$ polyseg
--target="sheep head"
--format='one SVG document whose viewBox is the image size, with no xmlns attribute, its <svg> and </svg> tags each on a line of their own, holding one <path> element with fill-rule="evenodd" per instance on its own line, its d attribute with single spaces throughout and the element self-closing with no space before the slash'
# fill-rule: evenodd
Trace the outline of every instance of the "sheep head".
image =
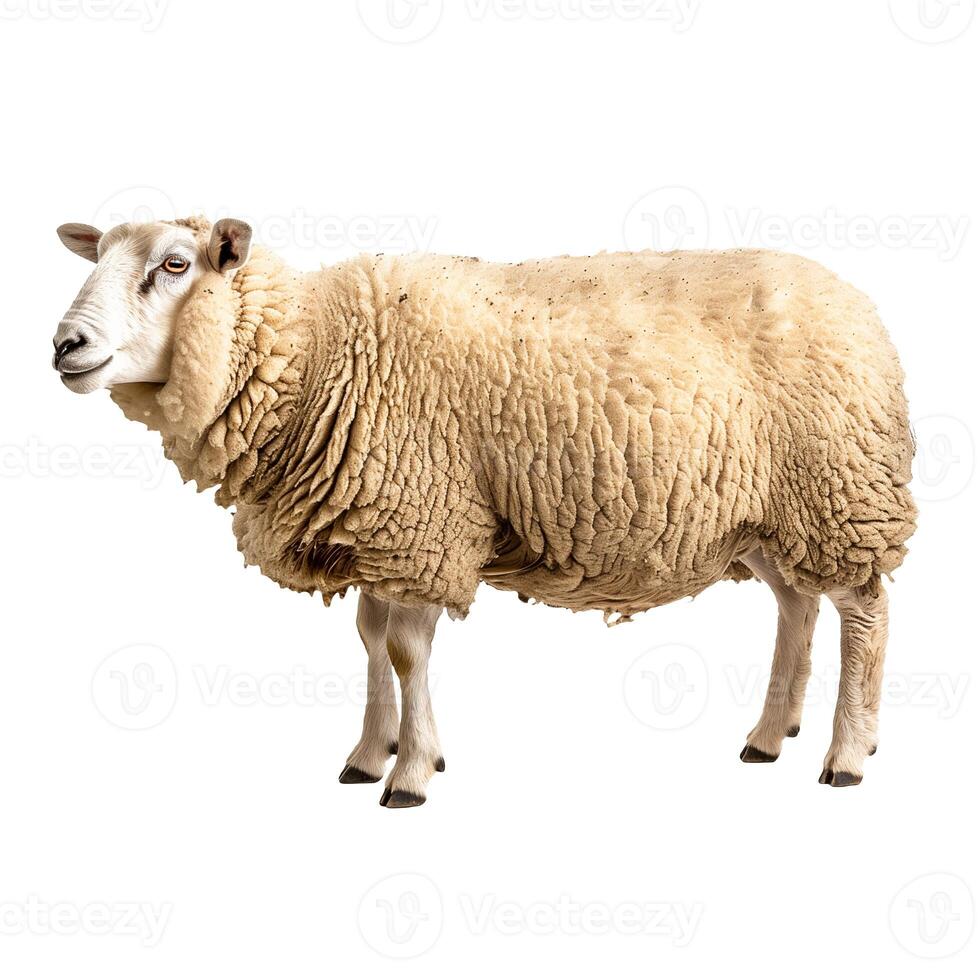
<svg viewBox="0 0 980 980">
<path fill-rule="evenodd" d="M 95 263 L 95 267 L 60 323 L 54 338 L 53 364 L 67 388 L 77 393 L 89 393 L 104 387 L 133 382 L 165 383 L 168 379 L 177 317 L 196 281 L 209 269 L 230 276 L 248 260 L 252 228 L 237 219 L 222 219 L 212 227 L 200 218 L 174 222 L 126 223 L 103 233 L 88 224 L 64 224 L 57 229 L 60 240 L 73 252 Z"/>
</svg>

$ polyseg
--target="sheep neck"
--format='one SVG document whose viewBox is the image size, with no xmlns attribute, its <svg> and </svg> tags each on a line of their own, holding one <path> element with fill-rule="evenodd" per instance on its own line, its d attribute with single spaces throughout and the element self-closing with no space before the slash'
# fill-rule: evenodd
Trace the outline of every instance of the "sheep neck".
<svg viewBox="0 0 980 980">
<path fill-rule="evenodd" d="M 304 287 L 303 278 L 270 253 L 258 248 L 246 265 L 232 278 L 210 274 L 202 279 L 188 299 L 178 321 L 170 377 L 165 385 L 119 385 L 111 393 L 126 415 L 161 433 L 166 455 L 175 462 L 185 481 L 195 481 L 200 489 L 218 485 L 216 500 L 226 506 L 240 499 L 253 498 L 275 478 L 276 461 L 289 434 L 301 392 L 310 331 L 308 318 L 302 314 Z"/>
</svg>

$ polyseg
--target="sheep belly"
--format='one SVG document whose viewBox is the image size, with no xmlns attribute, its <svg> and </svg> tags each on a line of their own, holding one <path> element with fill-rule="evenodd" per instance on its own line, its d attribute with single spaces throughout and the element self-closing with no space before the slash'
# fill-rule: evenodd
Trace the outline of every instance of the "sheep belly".
<svg viewBox="0 0 980 980">
<path fill-rule="evenodd" d="M 581 567 L 549 568 L 515 538 L 481 573 L 481 579 L 494 588 L 517 592 L 523 601 L 531 600 L 558 607 L 576 610 L 597 610 L 627 618 L 637 613 L 687 597 L 693 596 L 716 582 L 726 579 L 743 580 L 753 576 L 734 556 L 750 545 L 752 537 L 736 532 L 714 555 L 704 557 L 694 569 L 672 569 L 656 563 L 628 566 L 587 578 Z"/>
</svg>

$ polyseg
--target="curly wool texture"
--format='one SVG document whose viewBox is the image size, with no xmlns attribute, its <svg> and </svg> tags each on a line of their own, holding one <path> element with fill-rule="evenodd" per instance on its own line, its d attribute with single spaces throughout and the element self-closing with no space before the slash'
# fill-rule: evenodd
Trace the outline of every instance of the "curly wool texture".
<svg viewBox="0 0 980 980">
<path fill-rule="evenodd" d="M 218 503 L 238 505 L 233 526 L 246 560 L 285 587 L 331 596 L 354 584 L 398 603 L 436 603 L 464 616 L 480 580 L 551 604 L 624 616 L 698 592 L 720 578 L 750 577 L 736 557 L 758 544 L 791 586 L 812 593 L 864 583 L 899 566 L 917 514 L 908 489 L 912 452 L 901 366 L 869 299 L 818 265 L 797 256 L 761 251 L 614 254 L 503 264 L 444 256 L 363 257 L 314 273 L 296 274 L 259 249 L 232 281 L 210 274 L 197 286 L 181 317 L 170 381 L 165 386 L 117 386 L 112 395 L 130 415 L 158 429 L 185 479 L 218 486 Z"/>
</svg>

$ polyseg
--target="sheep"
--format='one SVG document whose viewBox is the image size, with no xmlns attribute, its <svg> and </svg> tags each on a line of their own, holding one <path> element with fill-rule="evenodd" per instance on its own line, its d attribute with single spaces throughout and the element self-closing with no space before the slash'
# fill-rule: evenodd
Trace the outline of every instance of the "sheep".
<svg viewBox="0 0 980 980">
<path fill-rule="evenodd" d="M 125 414 L 157 431 L 185 481 L 216 488 L 216 502 L 235 509 L 233 529 L 245 561 L 285 588 L 332 597 L 358 587 L 357 627 L 368 655 L 368 697 L 362 733 L 340 776 L 341 783 L 378 782 L 396 754 L 380 803 L 392 809 L 422 804 L 430 776 L 445 767 L 427 687 L 427 663 L 438 616 L 465 617 L 480 582 L 573 611 L 596 610 L 617 621 L 702 590 L 719 580 L 757 578 L 772 588 L 778 607 L 777 639 L 765 706 L 740 755 L 745 763 L 772 762 L 800 726 L 819 596 L 828 595 L 841 617 L 842 672 L 833 732 L 819 781 L 840 787 L 861 782 L 865 757 L 875 751 L 888 604 L 882 580 L 901 564 L 917 515 L 909 489 L 912 449 L 901 365 L 869 299 L 819 265 L 798 256 L 759 250 L 605 254 L 503 264 L 440 255 L 364 256 L 313 272 L 299 273 L 253 242 L 246 222 L 193 219 L 118 226 L 105 234 L 85 225 L 62 225 L 58 234 L 69 248 L 97 265 L 55 334 L 54 365 L 68 389 L 82 394 L 106 387 Z M 401 719 L 395 708 L 392 668 L 402 689 Z"/>
</svg>

